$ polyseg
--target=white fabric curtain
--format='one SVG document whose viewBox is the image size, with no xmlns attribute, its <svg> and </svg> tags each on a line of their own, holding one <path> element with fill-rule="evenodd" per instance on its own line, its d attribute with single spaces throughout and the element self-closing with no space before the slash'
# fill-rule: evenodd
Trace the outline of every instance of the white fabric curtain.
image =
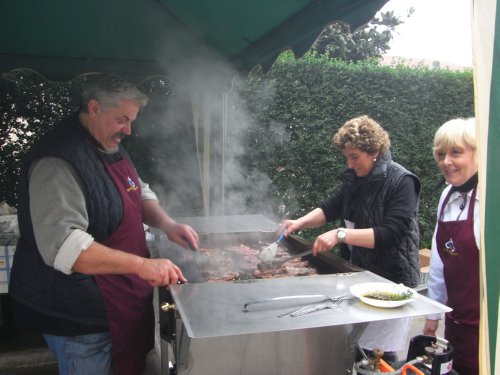
<svg viewBox="0 0 500 375">
<path fill-rule="evenodd" d="M 481 214 L 481 296 L 480 357 L 480 373 L 485 375 L 500 374 L 499 355 L 499 337 L 498 330 L 494 332 L 493 326 L 499 327 L 498 310 L 498 295 L 491 299 L 491 291 L 494 290 L 493 296 L 498 293 L 499 279 L 498 274 L 498 245 L 494 245 L 496 233 L 491 230 L 491 222 L 486 224 L 486 219 L 491 220 L 498 216 L 498 212 L 493 212 L 499 204 L 498 197 L 492 197 L 490 189 L 496 189 L 497 193 L 500 186 L 495 186 L 497 180 L 492 174 L 498 174 L 499 170 L 491 170 L 492 161 L 491 157 L 492 151 L 488 152 L 488 144 L 491 148 L 492 140 L 488 137 L 496 137 L 500 123 L 500 119 L 496 117 L 500 110 L 499 103 L 493 102 L 498 95 L 494 95 L 494 91 L 500 89 L 492 86 L 496 75 L 500 75 L 500 71 L 495 72 L 494 58 L 499 56 L 494 39 L 500 35 L 495 35 L 497 19 L 496 15 L 497 7 L 497 0 L 471 0 L 472 13 L 473 67 L 474 73 L 475 97 L 475 107 L 478 137 Z M 496 269 L 494 277 L 491 273 L 491 269 Z M 489 298 L 486 291 L 490 291 Z M 495 311 L 496 315 L 491 313 Z"/>
</svg>

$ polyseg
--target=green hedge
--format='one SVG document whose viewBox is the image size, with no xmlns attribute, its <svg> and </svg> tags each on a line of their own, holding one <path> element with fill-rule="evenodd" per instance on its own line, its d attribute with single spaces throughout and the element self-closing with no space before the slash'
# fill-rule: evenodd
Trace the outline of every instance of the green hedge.
<svg viewBox="0 0 500 375">
<path fill-rule="evenodd" d="M 452 118 L 473 116 L 473 84 L 471 71 L 436 70 L 423 67 L 383 66 L 370 62 L 352 64 L 339 60 L 332 60 L 310 54 L 296 60 L 291 53 L 283 53 L 267 75 L 256 72 L 238 86 L 237 91 L 241 98 L 233 104 L 234 109 L 244 104 L 246 110 L 251 113 L 252 125 L 245 132 L 245 150 L 241 159 L 247 179 L 246 184 L 251 186 L 253 176 L 265 173 L 273 183 L 267 194 L 285 216 L 295 218 L 307 212 L 332 193 L 339 183 L 336 173 L 346 166 L 341 152 L 333 148 L 331 140 L 335 132 L 347 119 L 366 114 L 377 120 L 390 133 L 392 158 L 419 176 L 423 185 L 420 210 L 421 247 L 429 247 L 435 223 L 435 211 L 440 191 L 433 190 L 440 175 L 432 155 L 432 142 L 435 131 L 443 123 Z M 260 205 L 263 197 L 250 197 L 246 203 Z M 319 231 L 305 231 L 303 235 L 313 238 Z"/>
</svg>

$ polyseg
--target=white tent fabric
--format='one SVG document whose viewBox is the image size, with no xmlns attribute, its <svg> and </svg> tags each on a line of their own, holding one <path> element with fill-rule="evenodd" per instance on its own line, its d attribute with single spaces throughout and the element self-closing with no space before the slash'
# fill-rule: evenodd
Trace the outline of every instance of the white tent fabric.
<svg viewBox="0 0 500 375">
<path fill-rule="evenodd" d="M 494 60 L 500 58 L 498 41 L 495 45 L 495 40 L 500 34 L 496 36 L 497 23 L 497 0 L 471 0 L 472 8 L 473 63 L 476 101 L 475 107 L 479 145 L 479 166 L 481 213 L 481 277 L 481 312 L 480 335 L 480 373 L 488 375 L 493 374 L 500 374 L 500 365 L 497 360 L 499 356 L 499 339 L 498 328 L 500 322 L 498 318 L 499 302 L 498 252 L 498 221 L 496 225 L 497 230 L 491 230 L 494 226 L 492 221 L 499 216 L 498 208 L 499 204 L 498 194 L 490 194 L 494 191 L 499 192 L 497 167 L 499 163 L 498 152 L 493 153 L 492 145 L 499 142 L 492 137 L 498 137 L 498 130 L 500 126 L 498 94 L 500 87 L 495 87 L 494 82 L 500 80 L 500 70 Z"/>
</svg>

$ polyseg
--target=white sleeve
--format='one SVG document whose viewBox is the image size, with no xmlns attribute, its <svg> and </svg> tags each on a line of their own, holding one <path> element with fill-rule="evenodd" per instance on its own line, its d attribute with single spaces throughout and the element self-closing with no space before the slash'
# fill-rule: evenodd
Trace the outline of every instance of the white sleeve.
<svg viewBox="0 0 500 375">
<path fill-rule="evenodd" d="M 86 209 L 84 192 L 79 178 L 71 166 L 62 159 L 53 157 L 46 157 L 33 162 L 30 172 L 29 179 L 30 210 L 36 243 L 42 257 L 46 264 L 64 273 L 69 274 L 75 261 L 81 252 L 90 246 L 94 239 L 91 235 L 86 232 L 88 227 L 88 215 Z"/>
<path fill-rule="evenodd" d="M 433 236 L 432 240 L 431 249 L 430 266 L 427 281 L 428 297 L 440 303 L 445 304 L 447 300 L 447 293 L 444 279 L 443 264 L 437 249 L 436 237 L 438 225 L 436 224 Z M 438 314 L 432 314 L 427 316 L 427 319 L 436 320 L 442 320 L 444 314 L 440 313 Z M 439 201 L 436 219 L 436 223 L 439 221 L 439 210 L 443 201 L 444 191 Z"/>
<path fill-rule="evenodd" d="M 480 204 L 479 199 L 477 194 L 474 209 L 474 233 L 476 245 L 478 249 L 481 249 L 481 245 L 480 243 L 481 239 L 480 234 Z"/>
<path fill-rule="evenodd" d="M 428 297 L 440 303 L 445 304 L 447 300 L 447 294 L 443 271 L 443 264 L 440 256 L 437 251 L 436 240 L 436 230 L 435 230 L 432 241 L 430 263 L 429 271 L 427 281 Z M 443 314 L 436 314 L 428 315 L 426 319 L 437 320 L 443 319 Z M 437 230 L 437 224 L 436 227 Z"/>
<path fill-rule="evenodd" d="M 141 196 L 142 200 L 154 200 L 159 201 L 159 200 L 156 194 L 152 190 L 149 186 L 149 184 L 145 183 L 140 177 L 139 180 L 141 188 Z"/>
</svg>

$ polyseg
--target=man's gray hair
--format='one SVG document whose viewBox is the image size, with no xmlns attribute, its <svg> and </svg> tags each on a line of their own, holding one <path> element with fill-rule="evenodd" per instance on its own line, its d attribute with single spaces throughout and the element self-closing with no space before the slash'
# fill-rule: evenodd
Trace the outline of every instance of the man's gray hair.
<svg viewBox="0 0 500 375">
<path fill-rule="evenodd" d="M 82 92 L 80 109 L 84 112 L 88 112 L 88 102 L 93 99 L 98 100 L 104 110 L 118 105 L 120 100 L 131 100 L 137 103 L 140 108 L 146 106 L 149 98 L 134 85 L 122 78 L 116 75 L 103 75 L 98 78 L 89 82 Z"/>
</svg>

